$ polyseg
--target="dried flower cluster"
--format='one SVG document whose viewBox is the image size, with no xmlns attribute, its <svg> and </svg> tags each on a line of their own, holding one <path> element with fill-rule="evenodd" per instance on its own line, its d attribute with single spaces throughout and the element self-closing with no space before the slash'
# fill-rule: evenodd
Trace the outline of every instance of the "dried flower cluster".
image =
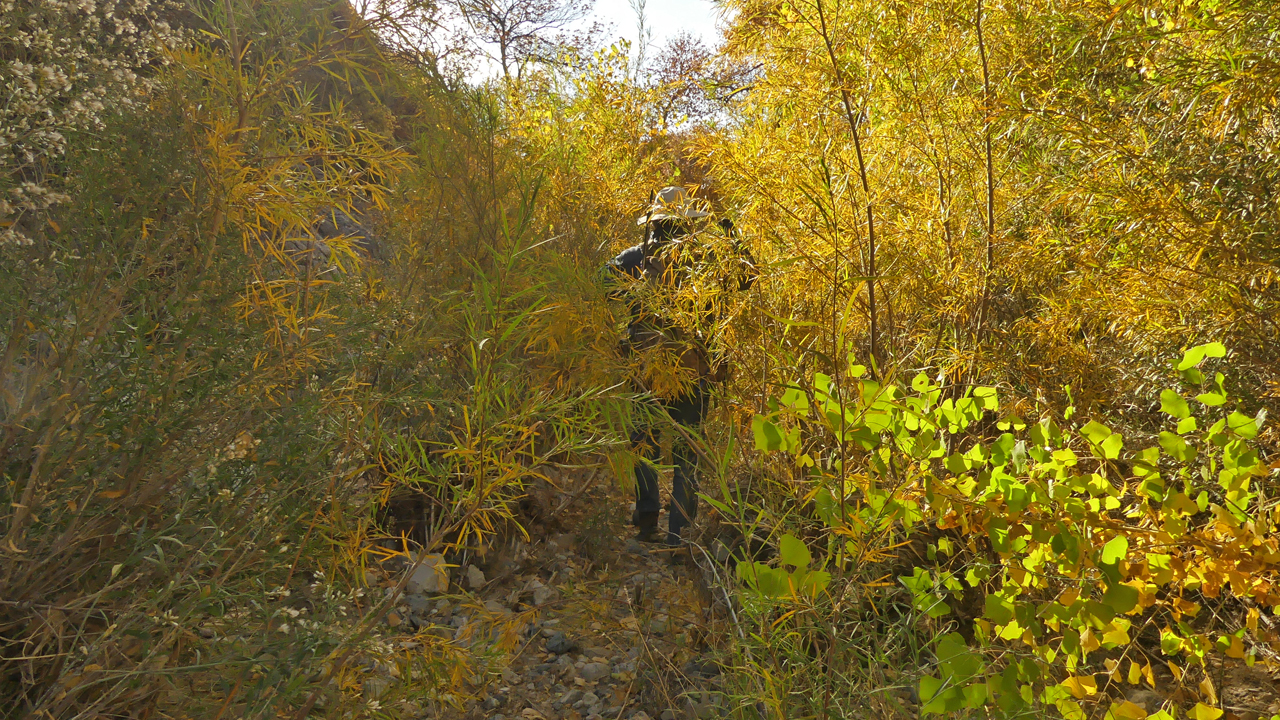
<svg viewBox="0 0 1280 720">
<path fill-rule="evenodd" d="M 174 45 L 180 33 L 158 17 L 162 3 L 145 0 L 0 0 L 0 245 L 31 243 L 19 228 L 24 215 L 42 211 L 68 198 L 53 187 L 51 164 L 66 152 L 67 132 L 99 128 L 110 108 L 131 106 L 152 87 L 154 81 L 144 75 L 146 68 L 166 63 L 166 48 Z"/>
</svg>

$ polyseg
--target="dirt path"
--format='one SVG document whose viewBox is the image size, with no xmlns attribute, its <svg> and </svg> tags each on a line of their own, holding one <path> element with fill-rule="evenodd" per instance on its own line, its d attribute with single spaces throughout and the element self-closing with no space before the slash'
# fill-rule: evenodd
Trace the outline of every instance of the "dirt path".
<svg viewBox="0 0 1280 720">
<path fill-rule="evenodd" d="M 573 502 L 548 525 L 542 538 L 531 528 L 532 543 L 512 542 L 473 568 L 455 568 L 450 575 L 471 589 L 451 588 L 451 595 L 409 594 L 388 618 L 387 638 L 412 647 L 424 634 L 444 639 L 455 649 L 467 648 L 486 670 L 458 683 L 454 708 L 440 702 L 401 701 L 404 716 L 449 719 L 532 720 L 614 718 L 668 720 L 727 716 L 721 653 L 731 628 L 723 602 L 715 603 L 715 575 L 720 571 L 703 552 L 643 546 L 631 539 L 629 499 L 607 480 L 593 484 L 576 498 L 561 492 L 558 497 Z M 365 682 L 365 699 L 415 696 L 412 686 L 390 693 L 396 684 L 412 685 L 412 681 L 389 677 L 383 684 Z"/>
</svg>

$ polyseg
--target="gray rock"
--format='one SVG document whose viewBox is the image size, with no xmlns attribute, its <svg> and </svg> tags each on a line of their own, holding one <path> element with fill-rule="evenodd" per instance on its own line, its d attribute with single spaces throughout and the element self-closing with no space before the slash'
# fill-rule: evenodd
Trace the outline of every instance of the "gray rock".
<svg viewBox="0 0 1280 720">
<path fill-rule="evenodd" d="M 630 720 L 651 720 L 650 716 L 649 716 L 643 711 L 638 711 L 630 716 Z"/>
<path fill-rule="evenodd" d="M 534 588 L 533 595 L 533 602 L 535 606 L 542 606 L 556 599 L 558 592 L 555 588 L 544 586 Z"/>
<path fill-rule="evenodd" d="M 467 581 L 469 589 L 479 589 L 485 585 L 487 581 L 484 573 L 477 567 L 473 565 L 468 565 L 466 572 Z"/>
<path fill-rule="evenodd" d="M 406 591 L 411 594 L 440 593 L 447 592 L 449 585 L 449 580 L 445 560 L 442 555 L 426 555 L 410 576 L 406 584 Z"/>
<path fill-rule="evenodd" d="M 504 606 L 496 600 L 487 600 L 484 604 L 485 609 L 491 613 L 496 614 L 509 614 L 510 611 Z"/>
<path fill-rule="evenodd" d="M 570 533 L 564 533 L 553 538 L 548 544 L 557 550 L 562 551 L 570 549 L 573 545 L 576 539 L 574 535 Z"/>
<path fill-rule="evenodd" d="M 676 714 L 673 710 L 669 709 L 664 709 L 660 715 L 660 720 L 676 720 Z"/>
<path fill-rule="evenodd" d="M 581 701 L 585 707 L 594 707 L 600 704 L 600 699 L 594 692 L 587 692 L 582 695 Z"/>
<path fill-rule="evenodd" d="M 694 659 L 685 663 L 682 669 L 683 673 L 689 676 L 701 676 L 709 678 L 721 674 L 721 669 L 714 661 L 708 660 Z"/>
<path fill-rule="evenodd" d="M 584 665 L 580 672 L 580 676 L 585 680 L 592 682 L 602 679 L 610 675 L 610 668 L 606 663 L 592 662 Z"/>
<path fill-rule="evenodd" d="M 323 268 L 329 264 L 332 252 L 328 244 L 320 240 L 286 240 L 283 248 L 285 256 L 300 268 L 305 270 L 309 267 Z"/>
<path fill-rule="evenodd" d="M 555 654 L 562 655 L 576 650 L 578 646 L 577 642 L 570 639 L 561 631 L 556 631 L 548 640 L 546 644 L 547 651 Z"/>
<path fill-rule="evenodd" d="M 561 705 L 573 705 L 582 699 L 584 692 L 579 689 L 572 689 L 563 695 L 558 701 Z"/>
<path fill-rule="evenodd" d="M 423 614 L 430 612 L 432 601 L 423 595 L 414 593 L 416 594 L 406 594 L 402 599 L 403 603 L 414 613 Z"/>
<path fill-rule="evenodd" d="M 659 634 L 667 632 L 668 626 L 668 620 L 666 614 L 657 614 L 648 622 L 648 628 L 651 632 Z"/>
</svg>

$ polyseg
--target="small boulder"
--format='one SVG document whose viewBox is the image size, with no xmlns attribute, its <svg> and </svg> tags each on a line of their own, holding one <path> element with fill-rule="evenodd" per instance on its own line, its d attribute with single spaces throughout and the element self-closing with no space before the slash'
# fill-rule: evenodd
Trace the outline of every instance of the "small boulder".
<svg viewBox="0 0 1280 720">
<path fill-rule="evenodd" d="M 648 624 L 648 629 L 655 634 L 665 633 L 668 628 L 668 619 L 665 614 L 659 613 L 652 618 Z"/>
<path fill-rule="evenodd" d="M 611 674 L 611 670 L 608 664 L 599 662 L 592 662 L 584 665 L 580 671 L 580 676 L 584 679 L 590 682 L 597 681 L 609 676 Z"/>
<path fill-rule="evenodd" d="M 487 580 L 484 573 L 479 568 L 474 565 L 468 565 L 466 572 L 468 587 L 473 590 L 480 589 L 486 584 Z"/>
<path fill-rule="evenodd" d="M 408 607 L 411 612 L 419 614 L 428 614 L 431 608 L 431 603 L 430 599 L 420 594 L 406 594 L 402 599 L 403 603 Z"/>
<path fill-rule="evenodd" d="M 406 591 L 411 594 L 441 593 L 447 592 L 449 585 L 449 579 L 445 559 L 441 554 L 426 555 L 412 572 L 406 584 Z"/>
<path fill-rule="evenodd" d="M 533 595 L 533 602 L 535 606 L 542 606 L 554 600 L 558 594 L 555 588 L 544 586 L 534 588 Z"/>
<path fill-rule="evenodd" d="M 562 631 L 555 631 L 547 641 L 546 646 L 546 651 L 559 655 L 563 655 L 577 649 L 578 643 L 568 638 Z"/>
</svg>

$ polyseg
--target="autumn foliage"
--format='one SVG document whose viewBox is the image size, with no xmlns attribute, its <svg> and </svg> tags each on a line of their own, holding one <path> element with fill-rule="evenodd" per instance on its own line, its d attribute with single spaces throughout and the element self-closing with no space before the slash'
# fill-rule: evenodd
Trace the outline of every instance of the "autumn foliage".
<svg viewBox="0 0 1280 720">
<path fill-rule="evenodd" d="M 600 281 L 602 263 L 641 238 L 637 220 L 654 188 L 683 184 L 716 213 L 696 237 L 705 251 L 680 287 L 651 289 L 645 300 L 729 362 L 697 444 L 709 518 L 689 555 L 708 565 L 729 536 L 742 541 L 713 574 L 730 608 L 715 646 L 729 672 L 733 717 L 883 717 L 1250 718 L 1227 686 L 1237 668 L 1276 668 L 1280 585 L 1275 413 L 1280 407 L 1280 287 L 1277 283 L 1278 5 L 1260 0 L 1053 1 L 725 0 L 720 47 L 684 35 L 660 49 L 602 42 L 598 27 L 574 31 L 583 2 L 139 2 L 0 2 L 0 475 L 0 717 L 371 716 L 393 712 L 364 697 L 356 657 L 396 666 L 405 700 L 458 711 L 516 637 L 500 634 L 487 654 L 423 632 L 408 650 L 379 634 L 397 593 L 369 593 L 365 568 L 389 558 L 482 551 L 497 539 L 531 540 L 519 503 L 558 466 L 596 466 L 625 486 L 634 458 L 629 428 L 658 418 L 631 380 L 640 369 L 617 349 L 622 317 Z M 759 278 L 748 292 L 717 293 L 744 246 Z M 387 517 L 407 497 L 418 515 L 404 534 Z M 493 52 L 493 78 L 476 71 Z"/>
</svg>

